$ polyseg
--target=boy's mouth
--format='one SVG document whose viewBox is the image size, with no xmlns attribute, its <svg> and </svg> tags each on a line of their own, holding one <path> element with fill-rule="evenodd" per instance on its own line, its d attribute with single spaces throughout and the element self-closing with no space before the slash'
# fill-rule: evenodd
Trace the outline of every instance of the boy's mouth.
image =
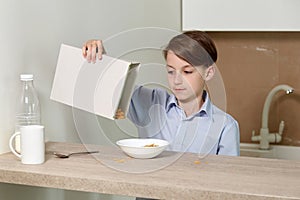
<svg viewBox="0 0 300 200">
<path fill-rule="evenodd" d="M 180 92 L 186 90 L 183 88 L 174 88 L 174 91 L 176 91 Z"/>
</svg>

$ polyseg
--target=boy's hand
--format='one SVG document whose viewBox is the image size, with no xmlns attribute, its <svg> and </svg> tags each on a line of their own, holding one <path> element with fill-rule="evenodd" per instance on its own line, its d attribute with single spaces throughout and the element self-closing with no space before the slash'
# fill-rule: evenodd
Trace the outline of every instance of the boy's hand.
<svg viewBox="0 0 300 200">
<path fill-rule="evenodd" d="M 83 57 L 89 62 L 91 62 L 95 63 L 97 58 L 97 56 L 100 61 L 102 58 L 102 54 L 106 53 L 105 52 L 103 45 L 101 40 L 89 40 L 83 45 L 82 50 Z"/>
</svg>

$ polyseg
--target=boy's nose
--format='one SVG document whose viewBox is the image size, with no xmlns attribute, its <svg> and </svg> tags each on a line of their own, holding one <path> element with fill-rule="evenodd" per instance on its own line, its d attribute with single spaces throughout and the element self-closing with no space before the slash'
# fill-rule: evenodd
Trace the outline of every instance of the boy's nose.
<svg viewBox="0 0 300 200">
<path fill-rule="evenodd" d="M 180 73 L 176 73 L 175 77 L 174 78 L 174 83 L 177 84 L 181 84 L 182 82 L 182 75 Z"/>
</svg>

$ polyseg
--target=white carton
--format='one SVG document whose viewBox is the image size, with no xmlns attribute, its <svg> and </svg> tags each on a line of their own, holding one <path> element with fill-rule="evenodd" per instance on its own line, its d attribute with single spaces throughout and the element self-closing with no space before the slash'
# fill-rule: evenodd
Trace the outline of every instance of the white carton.
<svg viewBox="0 0 300 200">
<path fill-rule="evenodd" d="M 83 58 L 81 49 L 74 47 L 62 44 L 60 50 L 54 79 L 51 92 L 50 99 L 102 116 L 110 119 L 114 119 L 114 115 L 119 108 L 126 114 L 128 110 L 132 93 L 133 92 L 136 78 L 140 65 L 139 63 L 133 63 L 103 55 L 102 61 L 97 60 L 96 63 L 89 63 Z"/>
</svg>

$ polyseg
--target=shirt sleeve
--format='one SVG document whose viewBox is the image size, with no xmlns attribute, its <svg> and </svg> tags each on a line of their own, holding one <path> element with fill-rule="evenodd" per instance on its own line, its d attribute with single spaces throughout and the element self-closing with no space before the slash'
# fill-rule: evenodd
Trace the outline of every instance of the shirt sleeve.
<svg viewBox="0 0 300 200">
<path fill-rule="evenodd" d="M 237 121 L 231 118 L 230 123 L 229 123 L 224 127 L 221 138 L 220 137 L 219 146 L 217 152 L 218 155 L 222 155 L 239 156 L 240 154 L 240 138 L 239 127 Z"/>
<path fill-rule="evenodd" d="M 160 105 L 164 107 L 166 103 L 168 96 L 167 92 L 159 89 L 152 89 L 141 86 L 137 86 L 134 92 L 131 99 L 129 110 L 127 117 L 135 124 L 141 126 L 148 124 L 151 120 L 149 115 L 149 111 L 154 104 L 156 104 Z"/>
</svg>

